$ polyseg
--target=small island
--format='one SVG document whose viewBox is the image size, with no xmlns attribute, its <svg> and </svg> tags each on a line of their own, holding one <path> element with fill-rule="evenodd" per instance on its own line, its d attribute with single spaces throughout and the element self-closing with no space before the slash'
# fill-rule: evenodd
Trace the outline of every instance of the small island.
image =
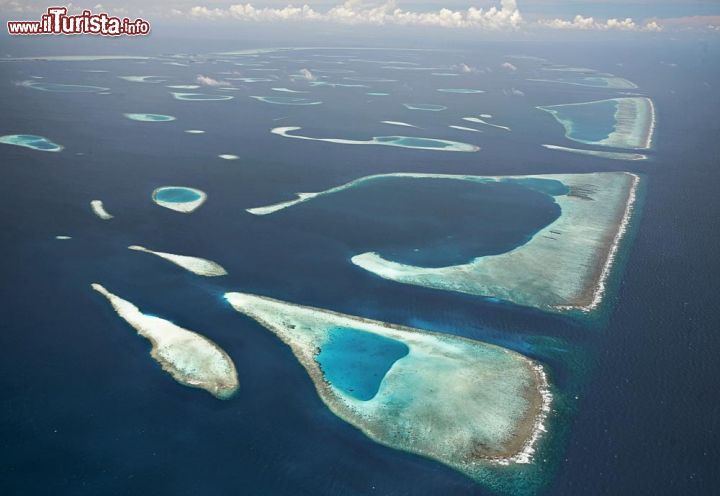
<svg viewBox="0 0 720 496">
<path fill-rule="evenodd" d="M 101 284 L 93 283 L 91 287 L 106 298 L 120 317 L 133 327 L 139 334 L 149 340 L 152 346 L 150 355 L 178 382 L 187 386 L 203 389 L 220 399 L 227 399 L 233 396 L 238 388 L 237 373 L 232 359 L 217 344 L 201 335 L 178 326 L 167 320 L 143 313 L 133 304 L 109 292 Z"/>
<path fill-rule="evenodd" d="M 173 121 L 177 119 L 173 116 L 160 114 L 142 113 L 125 113 L 124 116 L 131 120 L 143 122 L 162 122 Z"/>
<path fill-rule="evenodd" d="M 207 200 L 207 195 L 203 191 L 193 188 L 178 186 L 164 186 L 154 190 L 152 194 L 153 201 L 160 206 L 166 208 L 183 213 L 191 213 L 202 205 Z"/>
<path fill-rule="evenodd" d="M 151 254 L 171 262 L 178 266 L 195 274 L 208 277 L 212 277 L 223 276 L 227 274 L 226 270 L 221 266 L 215 262 L 203 258 L 156 251 L 151 250 L 139 245 L 131 245 L 127 249 Z"/>
</svg>

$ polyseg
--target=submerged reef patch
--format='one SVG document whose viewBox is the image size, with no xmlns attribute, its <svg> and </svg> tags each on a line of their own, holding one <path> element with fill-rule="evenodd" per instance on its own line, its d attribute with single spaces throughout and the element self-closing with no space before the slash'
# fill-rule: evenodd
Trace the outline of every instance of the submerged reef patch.
<svg viewBox="0 0 720 496">
<path fill-rule="evenodd" d="M 442 111 L 447 109 L 447 107 L 442 105 L 432 104 L 409 104 L 405 103 L 407 104 L 403 104 L 406 108 L 410 110 L 431 111 Z"/>
<path fill-rule="evenodd" d="M 97 93 L 109 91 L 109 88 L 95 86 L 85 85 L 66 84 L 34 81 L 23 81 L 18 85 L 41 91 L 63 93 Z"/>
<path fill-rule="evenodd" d="M 271 133 L 290 138 L 341 144 L 360 145 L 379 145 L 428 150 L 460 152 L 475 152 L 480 149 L 478 146 L 465 143 L 439 139 L 401 136 L 388 136 L 374 137 L 369 140 L 355 140 L 335 138 L 316 138 L 298 135 L 289 133 L 302 129 L 301 127 L 289 127 L 280 127 L 272 129 Z"/>
<path fill-rule="evenodd" d="M 118 76 L 122 79 L 130 82 L 147 83 L 161 83 L 167 81 L 158 76 L 136 76 L 130 75 L 132 76 Z"/>
<path fill-rule="evenodd" d="M 33 149 L 35 150 L 51 152 L 58 152 L 62 150 L 63 146 L 57 144 L 44 137 L 36 135 L 18 134 L 14 135 L 8 135 L 0 136 L 0 143 L 14 145 Z"/>
<path fill-rule="evenodd" d="M 125 113 L 124 116 L 131 120 L 143 122 L 162 122 L 173 121 L 177 119 L 173 116 L 160 114 L 138 113 Z"/>
<path fill-rule="evenodd" d="M 318 105 L 323 103 L 317 100 L 312 100 L 304 98 L 294 97 L 265 96 L 249 96 L 252 98 L 266 103 L 282 105 Z"/>
<path fill-rule="evenodd" d="M 213 95 L 209 94 L 193 93 L 171 92 L 172 96 L 177 100 L 192 101 L 216 101 L 229 100 L 235 97 L 232 95 Z"/>
</svg>

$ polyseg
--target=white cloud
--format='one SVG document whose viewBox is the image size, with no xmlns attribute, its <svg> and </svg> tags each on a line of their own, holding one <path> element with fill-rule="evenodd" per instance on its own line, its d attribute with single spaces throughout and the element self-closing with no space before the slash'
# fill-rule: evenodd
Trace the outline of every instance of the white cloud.
<svg viewBox="0 0 720 496">
<path fill-rule="evenodd" d="M 486 8 L 470 7 L 466 9 L 454 10 L 443 8 L 433 11 L 421 11 L 405 10 L 397 6 L 396 0 L 387 0 L 383 3 L 364 3 L 364 0 L 349 0 L 321 12 L 306 4 L 299 6 L 288 5 L 280 8 L 266 7 L 255 7 L 249 3 L 238 3 L 225 8 L 211 8 L 201 5 L 193 7 L 186 13 L 192 18 L 211 20 L 230 20 L 272 22 L 284 21 L 303 22 L 330 22 L 353 25 L 377 25 L 429 26 L 451 28 L 475 28 L 487 30 L 512 30 L 524 25 L 541 29 L 595 31 L 660 31 L 664 28 L 657 20 L 649 20 L 643 24 L 635 22 L 632 18 L 618 19 L 614 18 L 602 20 L 578 15 L 571 19 L 542 19 L 527 23 L 523 18 L 516 0 L 499 0 L 499 5 Z"/>
<path fill-rule="evenodd" d="M 509 62 L 505 62 L 500 66 L 504 69 L 511 71 L 517 71 L 517 67 Z"/>
<path fill-rule="evenodd" d="M 231 84 L 225 81 L 220 81 L 207 76 L 202 75 L 198 75 L 196 79 L 196 83 L 206 86 L 218 87 L 227 86 Z"/>
<path fill-rule="evenodd" d="M 659 31 L 663 28 L 655 21 L 650 21 L 644 25 L 638 24 L 631 18 L 626 18 L 621 20 L 613 18 L 602 21 L 597 20 L 592 17 L 585 17 L 578 15 L 571 20 L 557 19 L 544 19 L 537 22 L 541 26 L 553 29 L 576 30 L 592 30 L 607 31 L 611 30 L 632 31 Z"/>
<path fill-rule="evenodd" d="M 303 78 L 304 79 L 308 81 L 314 81 L 317 79 L 315 75 L 309 70 L 305 68 L 304 68 L 299 71 L 299 73 Z"/>
<path fill-rule="evenodd" d="M 503 90 L 503 93 L 507 96 L 517 96 L 524 97 L 525 93 L 522 91 L 518 89 L 514 88 L 509 88 L 511 89 L 507 89 Z"/>
<path fill-rule="evenodd" d="M 190 9 L 189 13 L 191 17 L 206 19 L 228 19 L 262 21 L 315 21 L 334 22 L 346 24 L 438 26 L 439 27 L 470 27 L 492 29 L 517 28 L 523 21 L 515 0 L 501 0 L 500 7 L 491 7 L 487 9 L 471 7 L 465 10 L 452 10 L 445 8 L 436 11 L 419 12 L 400 9 L 392 0 L 379 5 L 364 4 L 359 0 L 349 0 L 344 3 L 336 6 L 325 12 L 319 12 L 308 6 L 296 7 L 289 5 L 283 8 L 256 8 L 250 4 L 235 4 L 225 9 L 196 6 Z"/>
</svg>

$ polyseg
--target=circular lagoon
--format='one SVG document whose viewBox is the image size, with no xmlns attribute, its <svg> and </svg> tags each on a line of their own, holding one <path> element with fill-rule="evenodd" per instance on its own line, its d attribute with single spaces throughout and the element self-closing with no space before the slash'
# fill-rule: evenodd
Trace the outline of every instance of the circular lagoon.
<svg viewBox="0 0 720 496">
<path fill-rule="evenodd" d="M 152 194 L 153 201 L 160 206 L 183 213 L 189 213 L 200 207 L 205 202 L 207 195 L 203 191 L 193 188 L 177 186 L 166 186 L 155 189 Z"/>
</svg>

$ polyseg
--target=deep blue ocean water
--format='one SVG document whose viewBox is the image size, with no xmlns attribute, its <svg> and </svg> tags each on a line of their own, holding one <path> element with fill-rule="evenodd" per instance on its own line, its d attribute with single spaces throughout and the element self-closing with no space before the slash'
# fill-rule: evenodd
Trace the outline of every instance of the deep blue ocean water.
<svg viewBox="0 0 720 496">
<path fill-rule="evenodd" d="M 380 446 L 333 415 L 319 399 L 308 376 L 287 347 L 263 327 L 231 310 L 221 297 L 226 290 L 244 291 L 386 321 L 447 332 L 506 346 L 546 363 L 556 391 L 557 410 L 536 469 L 528 472 L 546 494 L 713 494 L 720 483 L 720 419 L 715 379 L 718 375 L 717 244 L 719 225 L 717 146 L 719 100 L 715 84 L 720 67 L 717 44 L 654 42 L 619 51 L 613 44 L 491 44 L 451 53 L 391 52 L 386 59 L 414 61 L 423 65 L 499 67 L 507 54 L 528 53 L 569 65 L 588 66 L 629 78 L 656 102 L 659 123 L 650 162 L 622 162 L 544 150 L 540 142 L 572 146 L 549 116 L 533 107 L 612 97 L 615 91 L 526 80 L 533 72 L 518 61 L 519 73 L 454 76 L 452 86 L 486 89 L 486 94 L 461 95 L 437 92 L 449 79 L 354 62 L 359 76 L 400 79 L 401 85 L 367 83 L 373 88 L 312 88 L 323 106 L 273 106 L 245 97 L 272 83 L 250 83 L 227 101 L 178 101 L 164 84 L 190 84 L 197 75 L 246 69 L 212 59 L 190 68 L 134 61 L 0 63 L 0 134 L 38 134 L 66 147 L 57 154 L 0 144 L 0 220 L 2 224 L 0 368 L 0 493 L 5 494 L 135 494 L 382 495 L 492 494 L 491 489 L 437 463 Z M 603 171 L 628 170 L 640 173 L 646 183 L 642 207 L 604 318 L 586 321 L 383 280 L 347 263 L 357 249 L 387 244 L 388 229 L 341 239 L 342 229 L 309 228 L 292 210 L 267 217 L 250 216 L 244 209 L 292 198 L 293 192 L 322 190 L 364 175 L 394 171 L 496 175 Z M 210 337 L 234 358 L 241 384 L 239 394 L 228 402 L 177 384 L 148 356 L 149 346 L 88 286 L 95 281 L 144 310 Z M 363 139 L 388 133 L 379 120 L 400 120 L 419 126 L 418 136 L 470 142 L 483 147 L 479 153 L 458 153 L 322 143 L 281 138 L 268 131 L 278 125 L 300 125 L 308 135 Z M 204 279 L 126 248 L 132 244 L 216 260 L 230 272 L 225 278 Z M 189 216 L 160 208 L 150 200 L 153 189 L 168 184 L 189 185 L 209 193 L 207 203 Z M 493 242 L 499 250 L 543 225 L 553 213 L 547 195 L 522 194 L 538 202 L 538 209 L 517 208 L 525 223 Z M 59 84 L 81 84 L 111 88 L 111 95 L 41 92 L 14 84 L 34 75 Z M 514 130 L 463 134 L 446 126 L 485 112 Z M 266 59 L 289 74 L 300 68 L 333 68 L 332 59 L 302 55 L 310 63 L 294 63 L 289 59 Z M 173 114 L 177 121 L 146 125 L 123 118 L 123 112 Z M 352 219 L 379 207 L 359 195 L 343 207 Z M 165 75 L 169 83 L 137 84 L 116 77 L 130 74 Z M 443 112 L 412 112 L 401 105 L 408 100 L 448 106 Z M 101 222 L 88 206 L 99 198 L 116 218 Z M 450 209 L 454 231 L 457 207 L 432 194 L 434 204 Z M 346 202 L 339 196 L 297 207 L 320 210 L 323 202 Z M 220 161 L 220 153 L 239 154 L 240 160 Z M 402 229 L 404 222 L 392 216 L 381 219 Z M 387 98 L 366 96 L 373 90 L 392 93 Z M 184 129 L 204 129 L 205 135 L 187 135 Z M 61 233 L 74 238 L 63 242 L 52 239 Z M 524 98 L 504 92 L 520 88 Z"/>
<path fill-rule="evenodd" d="M 448 179 L 412 179 L 393 177 L 382 177 L 362 182 L 351 188 L 303 203 L 268 217 L 267 222 L 274 223 L 284 230 L 290 229 L 315 233 L 336 243 L 342 243 L 352 255 L 374 251 L 395 262 L 426 267 L 438 267 L 466 263 L 479 256 L 504 253 L 524 244 L 539 230 L 557 219 L 561 210 L 551 196 L 511 183 L 481 183 Z"/>
</svg>

